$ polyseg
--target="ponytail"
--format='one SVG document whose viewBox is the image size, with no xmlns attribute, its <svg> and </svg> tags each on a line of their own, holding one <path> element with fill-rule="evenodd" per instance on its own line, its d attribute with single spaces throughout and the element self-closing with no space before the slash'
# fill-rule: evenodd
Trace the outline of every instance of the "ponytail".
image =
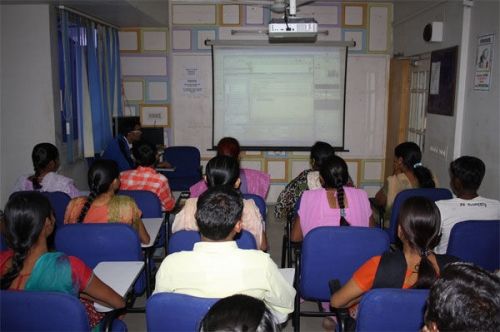
<svg viewBox="0 0 500 332">
<path fill-rule="evenodd" d="M 86 201 L 83 207 L 77 220 L 78 223 L 82 223 L 84 219 L 87 214 L 90 207 L 97 196 L 97 194 L 96 192 L 92 190 L 88 196 Z"/>
<path fill-rule="evenodd" d="M 59 154 L 57 148 L 53 144 L 49 143 L 39 143 L 33 148 L 32 155 L 32 160 L 35 173 L 28 178 L 32 183 L 35 190 L 40 190 L 42 187 L 40 183 L 39 178 L 41 174 L 46 168 L 51 161 L 55 161 L 59 159 Z"/>
<path fill-rule="evenodd" d="M 418 274 L 416 283 L 411 288 L 420 289 L 428 289 L 438 277 L 438 273 L 428 258 L 439 239 L 439 233 L 441 225 L 441 218 L 439 210 L 434 202 L 424 197 L 410 197 L 404 202 L 401 208 L 398 221 L 404 237 L 408 242 L 409 246 L 418 253 L 421 259 L 417 269 Z"/>
<path fill-rule="evenodd" d="M 435 188 L 435 184 L 431 171 L 420 163 L 416 163 L 413 167 L 413 173 L 417 179 L 419 184 L 420 189 L 421 188 Z"/>
<path fill-rule="evenodd" d="M 115 179 L 119 178 L 119 171 L 118 166 L 116 162 L 112 160 L 103 159 L 99 159 L 94 162 L 90 168 L 88 172 L 88 184 L 90 189 L 90 193 L 83 207 L 77 220 L 78 224 L 82 222 L 87 214 L 89 209 L 96 197 L 103 193 L 107 192 Z"/>
<path fill-rule="evenodd" d="M 347 165 L 343 159 L 339 157 L 334 155 L 326 160 L 320 169 L 320 174 L 323 180 L 325 188 L 334 188 L 336 191 L 337 200 L 340 211 L 340 226 L 350 226 L 349 222 L 345 218 L 345 194 L 344 187 L 348 180 L 348 170 Z"/>
</svg>

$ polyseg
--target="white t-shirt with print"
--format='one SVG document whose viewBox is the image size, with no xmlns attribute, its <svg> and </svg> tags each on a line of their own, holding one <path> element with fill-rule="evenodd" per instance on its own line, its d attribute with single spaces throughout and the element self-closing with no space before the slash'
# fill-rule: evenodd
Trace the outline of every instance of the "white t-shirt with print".
<svg viewBox="0 0 500 332">
<path fill-rule="evenodd" d="M 456 223 L 468 220 L 500 220 L 500 201 L 479 196 L 473 199 L 467 200 L 456 198 L 445 200 L 441 200 L 436 202 L 441 214 L 441 228 L 442 236 L 439 244 L 434 251 L 438 254 L 445 254 L 447 249 L 451 230 Z"/>
</svg>

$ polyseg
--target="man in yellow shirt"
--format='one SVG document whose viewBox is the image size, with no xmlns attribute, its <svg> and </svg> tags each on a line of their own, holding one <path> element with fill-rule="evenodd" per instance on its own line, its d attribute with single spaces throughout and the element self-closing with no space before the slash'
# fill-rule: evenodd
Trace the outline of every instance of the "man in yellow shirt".
<svg viewBox="0 0 500 332">
<path fill-rule="evenodd" d="M 285 322 L 294 307 L 295 290 L 284 278 L 268 254 L 258 250 L 249 250 L 239 249 L 233 239 L 235 235 L 241 231 L 241 220 L 243 205 L 241 195 L 232 188 L 220 187 L 212 187 L 205 192 L 198 198 L 196 218 L 202 241 L 195 244 L 193 251 L 186 251 L 172 254 L 166 257 L 162 263 L 157 274 L 155 292 L 172 292 L 207 298 L 221 298 L 237 294 L 245 294 L 263 300 L 273 313 L 279 323 Z"/>
</svg>

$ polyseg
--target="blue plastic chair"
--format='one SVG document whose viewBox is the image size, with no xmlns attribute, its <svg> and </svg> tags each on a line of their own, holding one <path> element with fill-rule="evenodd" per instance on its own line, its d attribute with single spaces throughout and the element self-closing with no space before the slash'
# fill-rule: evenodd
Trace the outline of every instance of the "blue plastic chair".
<svg viewBox="0 0 500 332">
<path fill-rule="evenodd" d="M 420 331 L 423 325 L 423 319 L 426 301 L 430 290 L 412 289 L 373 289 L 366 293 L 361 300 L 358 310 L 356 326 L 356 331 L 374 331 Z"/>
<path fill-rule="evenodd" d="M 300 330 L 300 316 L 318 316 L 333 315 L 333 313 L 324 313 L 316 311 L 300 311 L 300 298 L 307 300 L 319 302 L 329 302 L 331 293 L 328 282 L 333 279 L 338 279 L 342 285 L 346 283 L 357 269 L 370 258 L 381 254 L 389 249 L 389 238 L 386 232 L 378 228 L 329 226 L 315 228 L 305 235 L 299 259 L 295 272 L 295 281 L 297 285 L 297 295 L 295 300 L 294 327 L 296 331 Z"/>
<path fill-rule="evenodd" d="M 166 172 L 162 173 L 168 178 L 171 190 L 176 191 L 188 191 L 191 186 L 200 181 L 202 177 L 201 175 L 200 152 L 196 147 L 190 146 L 174 146 L 168 147 L 164 150 L 164 159 L 170 163 L 176 170 L 172 172 Z"/>
<path fill-rule="evenodd" d="M 500 220 L 469 220 L 455 224 L 451 231 L 447 250 L 447 254 L 453 255 L 464 261 L 471 262 L 488 270 L 493 272 L 500 269 Z"/>
<path fill-rule="evenodd" d="M 219 299 L 206 298 L 202 298 L 176 293 L 157 293 L 148 299 L 146 305 L 146 315 L 147 329 L 149 332 L 158 331 L 174 332 L 187 331 L 191 332 L 198 331 L 199 325 L 204 316 L 210 308 Z"/>
<path fill-rule="evenodd" d="M 88 318 L 84 307 L 78 298 L 64 293 L 25 291 L 1 291 L 0 294 L 0 331 L 89 331 L 90 329 Z M 111 331 L 127 331 L 127 327 L 123 321 L 117 319 L 112 321 Z"/>
<path fill-rule="evenodd" d="M 39 192 L 48 198 L 52 207 L 56 221 L 56 227 L 60 227 L 64 225 L 64 217 L 66 208 L 69 203 L 71 199 L 70 196 L 63 192 L 58 191 L 52 192 L 41 191 Z M 18 194 L 26 192 L 32 192 L 30 191 L 19 191 L 11 194 L 9 199 Z"/>
<path fill-rule="evenodd" d="M 172 234 L 172 235 L 168 242 L 168 254 L 183 251 L 192 251 L 195 243 L 200 242 L 202 237 L 198 231 L 193 231 L 183 230 Z M 237 244 L 239 248 L 244 249 L 257 249 L 256 242 L 254 236 L 249 232 L 243 229 L 235 239 Z"/>
<path fill-rule="evenodd" d="M 156 194 L 152 192 L 144 190 L 120 190 L 117 195 L 125 195 L 130 197 L 134 199 L 137 205 L 142 213 L 142 218 L 162 218 L 163 216 L 161 202 Z M 159 232 L 159 237 L 153 248 L 166 247 L 166 227 L 164 222 Z M 168 219 L 168 214 L 166 216 Z"/>
<path fill-rule="evenodd" d="M 411 189 L 404 190 L 397 194 L 392 207 L 389 228 L 385 231 L 387 231 L 390 238 L 390 243 L 396 243 L 397 239 L 397 230 L 399 211 L 404 202 L 409 198 L 418 196 L 427 198 L 433 201 L 444 200 L 452 198 L 452 193 L 448 189 L 444 188 L 417 188 Z"/>
<path fill-rule="evenodd" d="M 56 232 L 55 241 L 55 247 L 57 251 L 61 251 L 68 255 L 75 256 L 83 260 L 92 270 L 99 263 L 105 261 L 143 261 L 141 246 L 137 232 L 131 226 L 121 223 L 109 223 L 103 224 L 93 223 L 87 223 L 83 224 L 72 224 L 63 226 Z M 141 294 L 145 288 L 145 272 L 143 271 L 134 285 L 134 293 Z"/>
</svg>

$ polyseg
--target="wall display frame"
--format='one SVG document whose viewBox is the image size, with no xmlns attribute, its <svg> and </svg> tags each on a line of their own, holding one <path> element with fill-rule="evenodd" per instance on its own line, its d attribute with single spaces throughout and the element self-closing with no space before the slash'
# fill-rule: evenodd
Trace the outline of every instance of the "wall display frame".
<svg viewBox="0 0 500 332">
<path fill-rule="evenodd" d="M 140 53 L 141 37 L 141 33 L 140 29 L 123 29 L 118 32 L 119 33 L 120 47 L 120 53 Z"/>
<path fill-rule="evenodd" d="M 170 127 L 169 116 L 169 105 L 166 104 L 162 105 L 140 104 L 140 115 L 141 125 L 144 127 Z"/>
<path fill-rule="evenodd" d="M 349 27 L 356 28 L 366 28 L 367 22 L 367 4 L 347 4 L 343 3 L 342 6 L 342 26 L 349 28 Z"/>
</svg>

